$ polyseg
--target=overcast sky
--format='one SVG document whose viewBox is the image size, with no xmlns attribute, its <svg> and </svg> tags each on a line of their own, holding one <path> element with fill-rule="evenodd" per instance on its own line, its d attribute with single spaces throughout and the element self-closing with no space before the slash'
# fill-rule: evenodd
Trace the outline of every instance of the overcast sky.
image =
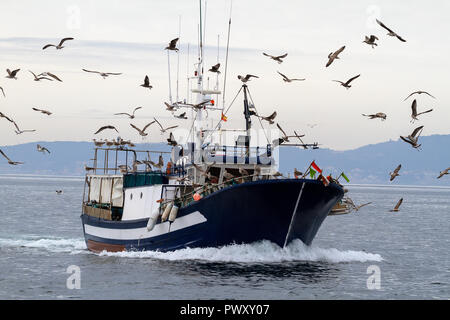
<svg viewBox="0 0 450 320">
<path fill-rule="evenodd" d="M 241 84 L 236 75 L 250 73 L 261 77 L 250 81 L 249 86 L 258 111 L 265 116 L 277 110 L 277 121 L 286 131 L 304 133 L 307 142 L 318 141 L 322 146 L 338 150 L 352 149 L 363 145 L 398 139 L 400 135 L 409 135 L 417 125 L 424 125 L 423 135 L 450 134 L 450 101 L 448 93 L 450 81 L 450 46 L 446 35 L 450 28 L 449 1 L 360 1 L 300 1 L 234 0 L 233 4 L 226 104 L 230 103 Z M 183 124 L 164 109 L 163 101 L 168 101 L 167 51 L 163 50 L 169 41 L 178 36 L 180 19 L 181 27 L 179 77 L 179 97 L 186 97 L 187 64 L 192 75 L 195 54 L 197 53 L 198 0 L 156 1 L 63 1 L 59 0 L 33 1 L 1 0 L 0 5 L 0 71 L 6 75 L 5 69 L 21 69 L 16 80 L 0 77 L 0 85 L 5 90 L 6 98 L 0 97 L 0 111 L 14 119 L 22 129 L 37 129 L 35 133 L 15 134 L 12 125 L 4 119 L 0 119 L 0 145 L 12 145 L 26 142 L 71 140 L 88 141 L 95 137 L 93 133 L 102 125 L 112 124 L 118 127 L 121 137 L 138 142 L 143 141 L 129 125 L 129 119 L 112 115 L 118 112 L 129 112 L 137 106 L 142 106 L 133 122 L 141 128 L 155 116 L 165 125 Z M 218 36 L 220 45 L 219 60 L 223 66 L 231 1 L 208 0 L 206 6 L 206 67 L 216 63 Z M 410 124 L 411 100 L 403 101 L 409 93 L 418 89 L 429 91 L 437 100 L 422 95 L 417 97 L 419 111 L 433 107 L 433 112 L 421 116 L 419 122 Z M 226 128 L 244 128 L 241 100 L 230 109 Z M 57 74 L 64 82 L 35 82 L 28 70 L 38 73 L 48 71 Z M 404 43 L 386 35 L 386 31 L 374 23 L 377 17 L 408 41 Z M 69 36 L 75 37 L 62 50 L 42 49 L 44 45 Z M 171 54 L 172 96 L 176 96 L 177 54 Z M 82 68 L 112 72 L 123 72 L 121 76 L 105 78 L 83 72 Z M 328 54 L 344 45 L 346 49 L 329 68 L 325 68 Z M 348 91 L 332 80 L 346 80 L 358 74 L 362 74 Z M 363 43 L 364 35 L 377 35 L 379 45 L 374 49 Z M 307 78 L 304 82 L 283 83 L 277 70 L 291 77 Z M 387 113 L 387 121 L 371 120 L 361 115 L 378 112 Z M 274 55 L 289 54 L 280 65 L 264 56 L 262 51 Z M 146 141 L 160 141 L 165 138 L 152 126 Z M 145 75 L 149 75 L 153 90 L 140 87 Z M 32 111 L 32 107 L 51 110 L 53 114 L 48 116 Z M 110 132 L 97 138 L 112 138 L 116 136 Z M 190 48 L 189 61 L 187 53 L 188 43 Z M 313 129 L 307 124 L 318 124 Z"/>
</svg>

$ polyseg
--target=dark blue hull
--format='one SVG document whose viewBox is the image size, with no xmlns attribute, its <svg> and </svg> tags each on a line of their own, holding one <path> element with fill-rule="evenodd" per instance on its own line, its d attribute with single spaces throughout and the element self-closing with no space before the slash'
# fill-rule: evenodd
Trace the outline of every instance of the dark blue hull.
<svg viewBox="0 0 450 320">
<path fill-rule="evenodd" d="M 81 215 L 87 247 L 92 251 L 153 250 L 167 251 L 190 247 L 215 247 L 237 243 L 249 243 L 261 240 L 268 240 L 282 246 L 295 239 L 299 239 L 306 244 L 310 245 L 324 220 L 332 208 L 343 196 L 343 189 L 334 183 L 326 187 L 320 181 L 303 179 L 282 179 L 250 182 L 232 186 L 216 192 L 179 210 L 177 218 L 172 224 L 158 222 L 155 227 L 154 236 L 149 236 L 145 230 L 149 218 L 130 221 L 112 221 L 96 218 L 85 214 Z"/>
</svg>

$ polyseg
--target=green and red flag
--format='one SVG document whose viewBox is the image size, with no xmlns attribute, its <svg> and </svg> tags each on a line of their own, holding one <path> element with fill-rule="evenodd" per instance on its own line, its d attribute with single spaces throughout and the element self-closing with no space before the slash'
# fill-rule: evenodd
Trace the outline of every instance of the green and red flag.
<svg viewBox="0 0 450 320">
<path fill-rule="evenodd" d="M 322 172 L 322 171 L 317 165 L 317 163 L 316 165 L 314 160 L 311 164 L 311 167 L 315 169 L 315 170 L 321 174 Z"/>
<path fill-rule="evenodd" d="M 311 168 L 310 169 L 309 173 L 312 180 L 313 179 L 315 178 L 316 171 Z"/>
<path fill-rule="evenodd" d="M 346 176 L 344 172 L 342 172 L 341 175 L 347 182 L 349 182 L 349 178 Z"/>
</svg>

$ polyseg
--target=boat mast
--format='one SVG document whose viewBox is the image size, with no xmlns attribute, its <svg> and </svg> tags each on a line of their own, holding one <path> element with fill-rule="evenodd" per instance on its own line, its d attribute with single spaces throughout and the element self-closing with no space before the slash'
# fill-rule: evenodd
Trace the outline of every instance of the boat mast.
<svg viewBox="0 0 450 320">
<path fill-rule="evenodd" d="M 250 143 L 250 139 L 251 119 L 251 113 L 249 109 L 247 93 L 248 92 L 248 88 L 246 84 L 243 84 L 242 89 L 243 87 L 244 99 L 244 114 L 246 122 L 246 138 L 245 145 L 248 151 Z"/>
</svg>

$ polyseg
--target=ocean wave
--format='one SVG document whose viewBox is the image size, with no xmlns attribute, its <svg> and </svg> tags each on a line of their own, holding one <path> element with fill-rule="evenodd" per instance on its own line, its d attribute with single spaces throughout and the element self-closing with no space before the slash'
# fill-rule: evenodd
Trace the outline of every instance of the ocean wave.
<svg viewBox="0 0 450 320">
<path fill-rule="evenodd" d="M 379 254 L 375 254 L 362 251 L 353 251 L 351 250 L 343 251 L 333 248 L 322 248 L 314 246 L 306 246 L 299 240 L 295 240 L 286 247 L 282 248 L 272 242 L 264 240 L 250 244 L 237 244 L 229 245 L 218 248 L 190 248 L 182 249 L 170 252 L 148 251 L 120 252 L 108 252 L 104 251 L 99 254 L 101 256 L 109 256 L 113 257 L 155 259 L 175 261 L 184 260 L 195 260 L 213 262 L 259 263 L 273 263 L 303 261 L 318 261 L 335 263 L 352 262 L 383 261 L 383 259 Z"/>
</svg>

